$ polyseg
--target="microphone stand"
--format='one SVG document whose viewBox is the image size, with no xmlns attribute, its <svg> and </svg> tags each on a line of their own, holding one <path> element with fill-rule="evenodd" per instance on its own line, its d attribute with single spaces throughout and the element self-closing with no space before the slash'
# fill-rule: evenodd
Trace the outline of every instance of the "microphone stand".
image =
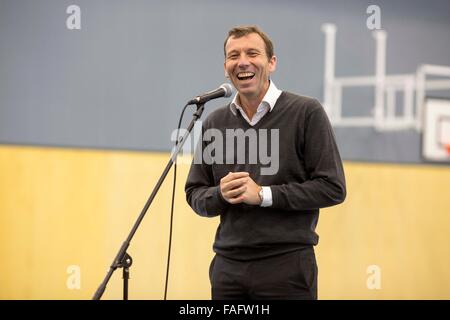
<svg viewBox="0 0 450 320">
<path fill-rule="evenodd" d="M 92 300 L 100 300 L 114 271 L 119 268 L 123 268 L 123 300 L 128 300 L 128 289 L 129 269 L 132 264 L 132 258 L 127 252 L 127 250 L 133 237 L 155 197 L 158 191 L 176 159 L 187 138 L 191 132 L 196 122 L 201 116 L 204 110 L 204 103 L 197 104 L 197 109 L 193 116 L 193 118 L 184 135 L 177 143 L 176 148 L 158 181 L 128 236 L 122 245 L 113 261 L 107 274 L 95 293 Z"/>
</svg>

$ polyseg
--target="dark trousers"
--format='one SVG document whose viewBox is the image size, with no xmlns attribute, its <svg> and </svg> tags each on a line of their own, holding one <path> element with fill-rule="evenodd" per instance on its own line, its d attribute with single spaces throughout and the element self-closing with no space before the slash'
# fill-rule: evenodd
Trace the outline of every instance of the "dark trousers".
<svg viewBox="0 0 450 320">
<path fill-rule="evenodd" d="M 303 249 L 279 255 L 261 259 L 249 261 L 240 261 L 227 258 L 217 254 L 211 262 L 209 274 L 212 288 L 212 300 L 243 300 L 250 299 L 254 300 L 273 299 L 282 299 L 284 300 L 293 299 L 317 300 L 317 280 L 318 270 L 313 247 L 308 247 Z"/>
</svg>

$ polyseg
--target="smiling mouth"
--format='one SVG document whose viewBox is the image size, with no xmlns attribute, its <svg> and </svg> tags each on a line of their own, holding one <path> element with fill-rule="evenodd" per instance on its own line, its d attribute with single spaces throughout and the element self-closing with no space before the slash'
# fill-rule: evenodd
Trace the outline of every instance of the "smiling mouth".
<svg viewBox="0 0 450 320">
<path fill-rule="evenodd" d="M 237 78 L 240 80 L 248 80 L 252 79 L 255 75 L 255 73 L 251 72 L 241 72 L 237 74 Z"/>
</svg>

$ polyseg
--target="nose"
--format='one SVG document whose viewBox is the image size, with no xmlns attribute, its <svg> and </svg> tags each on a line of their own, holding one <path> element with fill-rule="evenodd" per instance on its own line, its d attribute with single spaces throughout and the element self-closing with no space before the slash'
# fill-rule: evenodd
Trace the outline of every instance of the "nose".
<svg viewBox="0 0 450 320">
<path fill-rule="evenodd" d="M 245 54 L 241 54 L 238 61 L 238 67 L 242 69 L 244 69 L 249 66 L 249 62 L 248 58 Z"/>
</svg>

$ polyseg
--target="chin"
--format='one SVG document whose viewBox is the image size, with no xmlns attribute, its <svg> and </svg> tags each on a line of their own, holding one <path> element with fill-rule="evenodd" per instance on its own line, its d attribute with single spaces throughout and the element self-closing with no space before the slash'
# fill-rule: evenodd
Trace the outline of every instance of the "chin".
<svg viewBox="0 0 450 320">
<path fill-rule="evenodd" d="M 255 93 L 256 90 L 255 89 L 253 86 L 247 86 L 241 87 L 243 86 L 241 86 L 235 87 L 239 90 L 237 91 L 248 94 Z"/>
<path fill-rule="evenodd" d="M 248 89 L 246 88 L 242 88 L 244 89 L 239 89 L 238 92 L 243 95 L 250 96 L 251 96 L 255 95 L 255 91 L 253 90 Z"/>
</svg>

